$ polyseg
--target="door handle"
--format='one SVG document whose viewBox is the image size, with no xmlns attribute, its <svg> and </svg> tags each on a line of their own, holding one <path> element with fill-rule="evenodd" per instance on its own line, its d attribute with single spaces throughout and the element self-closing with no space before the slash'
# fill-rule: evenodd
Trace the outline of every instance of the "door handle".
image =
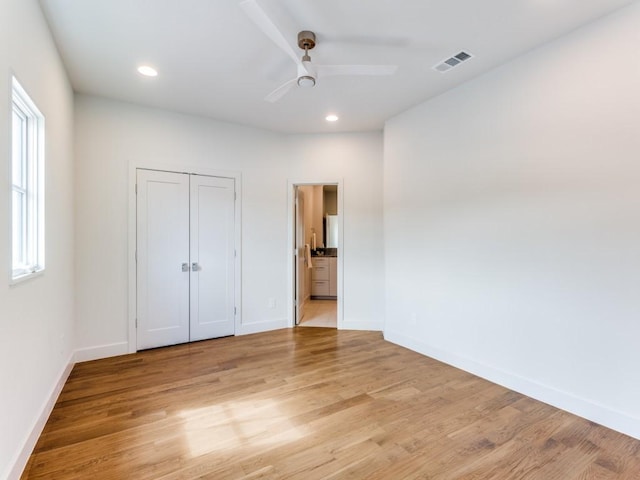
<svg viewBox="0 0 640 480">
<path fill-rule="evenodd" d="M 182 272 L 187 272 L 189 271 L 189 267 L 188 263 L 182 263 Z"/>
<path fill-rule="evenodd" d="M 192 271 L 194 271 L 195 272 L 200 270 L 200 267 L 198 263 L 197 262 L 193 262 L 192 265 Z"/>
</svg>

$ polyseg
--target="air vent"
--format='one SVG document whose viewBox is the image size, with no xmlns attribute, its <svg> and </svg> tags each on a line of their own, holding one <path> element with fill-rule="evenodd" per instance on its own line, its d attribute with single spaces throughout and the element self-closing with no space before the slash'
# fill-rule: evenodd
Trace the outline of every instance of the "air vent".
<svg viewBox="0 0 640 480">
<path fill-rule="evenodd" d="M 439 63 L 433 67 L 433 69 L 442 73 L 446 72 L 473 57 L 470 53 L 462 51 L 457 54 Z"/>
</svg>

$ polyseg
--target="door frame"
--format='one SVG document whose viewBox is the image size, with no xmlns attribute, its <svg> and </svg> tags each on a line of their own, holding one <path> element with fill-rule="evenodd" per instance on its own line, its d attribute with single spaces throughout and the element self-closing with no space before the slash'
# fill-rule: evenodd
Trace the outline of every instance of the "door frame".
<svg viewBox="0 0 640 480">
<path fill-rule="evenodd" d="M 344 192 L 344 182 L 342 178 L 319 179 L 315 178 L 312 179 L 287 179 L 287 206 L 288 216 L 287 253 L 288 289 L 287 299 L 288 303 L 287 314 L 287 325 L 291 328 L 295 327 L 295 285 L 296 277 L 294 256 L 295 246 L 295 187 L 300 186 L 329 185 L 337 185 L 338 191 L 338 237 L 337 280 L 337 329 L 342 329 L 344 321 L 343 303 L 344 243 L 344 208 L 343 204 Z"/>
<path fill-rule="evenodd" d="M 242 320 L 242 281 L 241 277 L 242 257 L 241 227 L 242 177 L 240 172 L 191 165 L 162 163 L 151 161 L 141 161 L 133 160 L 129 162 L 128 175 L 128 253 L 127 257 L 128 279 L 128 353 L 135 353 L 137 349 L 137 330 L 136 326 L 137 306 L 137 271 L 136 267 L 137 211 L 136 178 L 138 169 L 154 170 L 186 174 L 202 175 L 234 179 L 235 194 L 234 217 L 234 239 L 236 255 L 234 269 L 234 301 L 236 309 L 235 322 L 235 330 L 236 334 L 241 330 Z"/>
</svg>

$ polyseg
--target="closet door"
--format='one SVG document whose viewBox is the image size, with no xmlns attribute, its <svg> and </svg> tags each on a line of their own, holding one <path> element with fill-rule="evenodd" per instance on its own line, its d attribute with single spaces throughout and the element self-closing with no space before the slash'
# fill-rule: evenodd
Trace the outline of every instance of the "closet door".
<svg viewBox="0 0 640 480">
<path fill-rule="evenodd" d="M 235 333 L 234 293 L 235 279 L 235 184 L 233 179 L 195 175 L 191 175 L 191 237 L 190 250 L 191 254 L 190 339 L 192 341 L 231 335 Z"/>
<path fill-rule="evenodd" d="M 189 176 L 185 174 L 145 170 L 137 170 L 137 349 L 143 349 L 182 343 L 189 341 L 189 282 L 190 270 L 189 247 Z"/>
</svg>

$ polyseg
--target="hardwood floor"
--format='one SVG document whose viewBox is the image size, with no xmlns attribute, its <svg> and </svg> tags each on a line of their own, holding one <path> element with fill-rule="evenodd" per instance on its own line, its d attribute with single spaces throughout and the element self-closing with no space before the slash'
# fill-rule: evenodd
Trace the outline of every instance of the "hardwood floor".
<svg viewBox="0 0 640 480">
<path fill-rule="evenodd" d="M 319 328 L 298 328 L 172 347 L 76 365 L 58 401 L 24 473 L 22 479 L 130 479 L 134 480 L 213 479 L 538 479 L 543 480 L 640 479 L 640 442 L 382 340 L 382 334 Z"/>
<path fill-rule="evenodd" d="M 337 328 L 337 300 L 314 299 L 306 302 L 305 312 L 299 327 L 314 327 Z"/>
</svg>

